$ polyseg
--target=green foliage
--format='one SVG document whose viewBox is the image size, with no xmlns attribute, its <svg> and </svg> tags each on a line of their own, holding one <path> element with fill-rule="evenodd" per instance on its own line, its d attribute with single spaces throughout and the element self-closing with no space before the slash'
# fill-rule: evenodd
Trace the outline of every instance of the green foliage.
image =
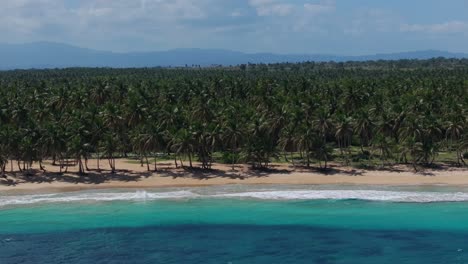
<svg viewBox="0 0 468 264">
<path fill-rule="evenodd" d="M 240 161 L 240 154 L 238 153 L 223 152 L 221 157 L 219 161 L 220 163 L 227 164 L 234 164 Z"/>
<path fill-rule="evenodd" d="M 324 168 L 333 157 L 346 164 L 373 164 L 376 160 L 383 166 L 392 162 L 411 163 L 415 166 L 433 164 L 441 151 L 453 157 L 452 161 L 461 165 L 466 158 L 468 122 L 468 60 L 433 59 L 424 61 L 409 60 L 368 62 L 279 64 L 263 65 L 248 64 L 238 67 L 166 69 L 81 69 L 9 71 L 0 73 L 0 167 L 3 174 L 7 160 L 17 160 L 27 169 L 33 162 L 52 159 L 64 165 L 70 158 L 82 166 L 81 160 L 93 157 L 105 158 L 115 172 L 115 158 L 135 153 L 140 161 L 153 162 L 156 171 L 158 153 L 169 153 L 181 165 L 193 166 L 193 161 L 199 161 L 202 168 L 210 169 L 217 153 L 224 153 L 218 158 L 221 162 L 233 164 L 241 161 L 263 169 L 279 158 L 291 162 L 293 158 L 308 166 L 317 162 Z"/>
</svg>

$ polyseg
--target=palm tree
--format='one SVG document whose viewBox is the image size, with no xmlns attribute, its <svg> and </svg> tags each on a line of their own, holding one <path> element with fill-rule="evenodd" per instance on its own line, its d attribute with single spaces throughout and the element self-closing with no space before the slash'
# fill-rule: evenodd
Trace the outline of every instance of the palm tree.
<svg viewBox="0 0 468 264">
<path fill-rule="evenodd" d="M 189 129 L 182 128 L 174 135 L 170 142 L 171 149 L 175 151 L 176 155 L 178 155 L 180 159 L 180 162 L 183 168 L 183 163 L 182 161 L 181 154 L 185 154 L 188 156 L 189 160 L 189 164 L 190 168 L 193 168 L 192 160 L 192 156 L 195 150 L 194 135 Z"/>
<path fill-rule="evenodd" d="M 153 153 L 154 159 L 154 170 L 156 173 L 157 169 L 157 157 L 158 152 L 162 149 L 162 147 L 164 144 L 164 140 L 163 133 L 160 128 L 154 123 L 153 123 L 146 128 L 147 132 L 146 133 L 142 135 L 143 147 L 146 151 L 149 151 Z"/>
<path fill-rule="evenodd" d="M 462 150 L 458 147 L 464 133 L 463 124 L 461 123 L 448 121 L 446 125 L 446 131 L 445 135 L 447 143 L 450 149 L 451 150 L 455 149 L 457 158 L 457 165 L 460 166 L 463 159 L 461 151 Z"/>
<path fill-rule="evenodd" d="M 351 144 L 353 133 L 352 120 L 350 117 L 346 117 L 342 116 L 343 117 L 339 117 L 339 120 L 337 125 L 336 128 L 335 136 L 337 140 L 339 148 L 340 148 L 341 155 L 345 158 L 344 152 L 349 149 L 349 147 Z M 346 157 L 346 164 L 349 164 L 349 160 L 347 154 Z M 350 154 L 349 152 L 348 155 Z"/>
<path fill-rule="evenodd" d="M 150 167 L 148 159 L 148 151 L 147 147 L 145 143 L 146 141 L 146 137 L 145 139 L 146 134 L 144 134 L 143 130 L 140 126 L 132 131 L 131 139 L 132 143 L 132 150 L 139 154 L 140 158 L 141 167 L 143 167 L 144 160 L 146 162 L 147 170 L 150 171 Z"/>
<path fill-rule="evenodd" d="M 9 150 L 8 141 L 9 143 L 8 137 L 8 133 L 4 127 L 0 125 L 0 172 L 2 177 L 5 177 L 6 171 L 6 165 L 8 162 L 8 156 Z"/>
<path fill-rule="evenodd" d="M 118 135 L 114 132 L 108 131 L 103 135 L 103 139 L 101 142 L 101 146 L 103 154 L 107 157 L 109 165 L 111 169 L 111 173 L 114 174 L 116 171 L 115 158 L 115 154 L 118 150 L 118 145 L 117 147 L 118 141 Z"/>
<path fill-rule="evenodd" d="M 369 142 L 372 140 L 373 132 L 375 125 L 366 111 L 362 111 L 364 112 L 360 112 L 360 113 L 355 121 L 355 125 L 354 128 L 355 134 L 359 135 L 361 151 L 364 155 L 364 147 L 369 145 Z"/>
<path fill-rule="evenodd" d="M 391 145 L 391 141 L 385 136 L 381 134 L 378 134 L 373 140 L 373 144 L 372 144 L 374 148 L 378 153 L 379 157 L 381 161 L 381 168 L 385 167 L 385 162 L 392 156 Z"/>
<path fill-rule="evenodd" d="M 222 132 L 222 139 L 231 151 L 232 170 L 234 171 L 235 169 L 235 163 L 238 161 L 236 157 L 237 151 L 237 149 L 241 144 L 244 137 L 244 132 L 242 128 L 242 125 L 235 121 L 230 119 L 231 120 L 227 120 L 223 123 Z"/>
<path fill-rule="evenodd" d="M 309 169 L 310 166 L 311 152 L 313 148 L 312 148 L 316 135 L 313 130 L 312 126 L 308 125 L 306 125 L 298 129 L 299 130 L 295 142 L 298 149 L 299 150 L 306 155 L 306 164 Z"/>
<path fill-rule="evenodd" d="M 312 153 L 314 156 L 319 162 L 319 164 L 320 168 L 326 170 L 328 167 L 328 162 L 331 158 L 333 149 L 327 145 L 326 141 L 322 140 L 320 137 L 316 137 L 313 141 L 312 148 Z M 322 160 L 324 163 L 323 167 L 322 165 Z"/>
<path fill-rule="evenodd" d="M 319 162 L 321 167 L 321 161 L 324 161 L 325 164 L 324 168 L 327 169 L 327 164 L 331 157 L 331 151 L 327 145 L 327 138 L 329 134 L 331 134 L 334 128 L 333 122 L 331 118 L 330 110 L 324 108 L 320 108 L 318 112 L 317 116 L 312 122 L 313 127 L 318 133 L 318 138 L 314 141 L 314 145 L 315 155 Z"/>
<path fill-rule="evenodd" d="M 282 129 L 278 143 L 280 150 L 284 153 L 284 157 L 286 162 L 289 162 L 289 160 L 286 153 L 289 151 L 290 153 L 290 158 L 294 166 L 294 159 L 293 154 L 295 150 L 295 128 L 291 126 L 288 126 L 283 129 Z"/>
<path fill-rule="evenodd" d="M 251 162 L 254 168 L 258 168 L 263 169 L 268 168 L 271 159 L 277 157 L 278 155 L 276 140 L 272 135 L 269 122 L 262 117 L 255 120 L 253 124 L 249 127 L 248 132 L 249 135 L 246 140 L 244 147 L 244 156 L 248 162 Z"/>
<path fill-rule="evenodd" d="M 460 160 L 465 166 L 466 164 L 465 160 L 465 156 L 467 152 L 464 152 L 468 150 L 468 135 L 466 134 L 463 135 L 465 136 L 461 139 L 458 147 L 457 150 L 460 154 Z M 463 153 L 465 154 L 462 154 Z"/>
</svg>

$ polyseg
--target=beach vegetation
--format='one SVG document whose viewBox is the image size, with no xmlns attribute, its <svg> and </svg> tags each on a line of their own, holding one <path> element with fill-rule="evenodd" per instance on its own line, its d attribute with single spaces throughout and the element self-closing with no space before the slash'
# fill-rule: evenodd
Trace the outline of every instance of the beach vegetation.
<svg viewBox="0 0 468 264">
<path fill-rule="evenodd" d="M 209 68 L 151 68 L 131 69 L 83 68 L 0 71 L 0 169 L 2 176 L 9 171 L 19 171 L 29 175 L 34 164 L 45 172 L 45 160 L 67 173 L 69 166 L 77 165 L 81 176 L 92 170 L 101 171 L 102 162 L 107 162 L 112 173 L 124 168 L 117 168 L 115 159 L 126 158 L 145 167 L 149 171 L 158 171 L 158 161 L 174 161 L 174 167 L 211 169 L 214 162 L 229 164 L 233 171 L 238 163 L 250 164 L 253 168 L 266 169 L 274 162 L 287 163 L 293 166 L 328 168 L 331 162 L 366 168 L 383 168 L 397 164 L 407 164 L 417 170 L 421 167 L 442 163 L 452 166 L 464 166 L 468 157 L 468 60 L 442 59 L 426 60 L 378 61 L 337 63 L 329 62 L 320 63 L 308 62 L 293 64 L 247 64 L 239 66 Z M 88 159 L 97 159 L 97 168 L 88 167 Z"/>
</svg>

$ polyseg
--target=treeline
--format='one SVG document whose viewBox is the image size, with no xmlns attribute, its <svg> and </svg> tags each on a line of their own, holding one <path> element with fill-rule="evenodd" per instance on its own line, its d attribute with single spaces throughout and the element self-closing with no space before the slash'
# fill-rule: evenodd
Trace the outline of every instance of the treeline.
<svg viewBox="0 0 468 264">
<path fill-rule="evenodd" d="M 434 59 L 423 61 L 416 60 L 365 62 L 256 65 L 251 64 L 234 67 L 203 69 L 186 68 L 182 69 L 125 69 L 87 68 L 44 70 L 24 70 L 0 72 L 0 168 L 4 175 L 10 162 L 11 169 L 27 170 L 37 161 L 43 170 L 42 160 L 52 160 L 56 164 L 65 164 L 70 160 L 77 162 L 81 174 L 86 171 L 88 158 L 106 159 L 114 173 L 116 157 L 136 154 L 147 163 L 148 170 L 157 170 L 157 163 L 150 168 L 149 158 L 157 158 L 158 153 L 173 153 L 176 165 L 187 157 L 189 167 L 196 159 L 205 170 L 211 168 L 214 153 L 224 153 L 224 160 L 234 164 L 241 162 L 264 168 L 280 156 L 287 160 L 298 159 L 306 166 L 317 165 L 325 169 L 329 161 L 337 157 L 344 163 L 349 164 L 353 148 L 359 150 L 359 159 L 365 160 L 378 159 L 383 167 L 388 163 L 408 163 L 414 166 L 432 164 L 440 151 L 454 154 L 454 165 L 465 165 L 464 154 L 468 147 L 468 60 Z"/>
</svg>

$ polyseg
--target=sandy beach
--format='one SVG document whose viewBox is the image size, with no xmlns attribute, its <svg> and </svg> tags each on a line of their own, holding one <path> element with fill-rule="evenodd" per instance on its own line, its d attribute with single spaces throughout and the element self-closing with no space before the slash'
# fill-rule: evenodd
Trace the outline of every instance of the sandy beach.
<svg viewBox="0 0 468 264">
<path fill-rule="evenodd" d="M 0 180 L 0 193 L 28 193 L 61 192 L 94 189 L 129 188 L 145 189 L 164 187 L 186 187 L 240 184 L 250 185 L 261 184 L 348 185 L 410 185 L 414 186 L 423 185 L 444 185 L 453 186 L 464 185 L 468 186 L 468 168 L 452 168 L 426 169 L 416 173 L 412 168 L 401 165 L 385 170 L 364 170 L 341 166 L 334 163 L 331 170 L 325 173 L 313 168 L 299 168 L 284 164 L 273 164 L 270 171 L 259 171 L 253 170 L 247 165 L 237 165 L 234 172 L 230 165 L 215 164 L 212 171 L 204 171 L 197 169 L 189 169 L 175 168 L 174 164 L 167 161 L 158 163 L 158 172 L 148 172 L 146 165 L 142 167 L 136 160 L 118 159 L 116 163 L 118 172 L 114 174 L 109 173 L 106 160 L 101 160 L 101 172 L 94 171 L 96 164 L 96 160 L 89 160 L 89 167 L 91 171 L 87 175 L 78 177 L 76 173 L 78 167 L 70 166 L 67 173 L 59 174 L 59 166 L 54 166 L 49 162 L 45 162 L 46 173 L 36 170 L 33 175 L 27 176 L 20 173 L 8 174 L 7 179 Z M 153 169 L 154 163 L 149 167 Z"/>
</svg>

